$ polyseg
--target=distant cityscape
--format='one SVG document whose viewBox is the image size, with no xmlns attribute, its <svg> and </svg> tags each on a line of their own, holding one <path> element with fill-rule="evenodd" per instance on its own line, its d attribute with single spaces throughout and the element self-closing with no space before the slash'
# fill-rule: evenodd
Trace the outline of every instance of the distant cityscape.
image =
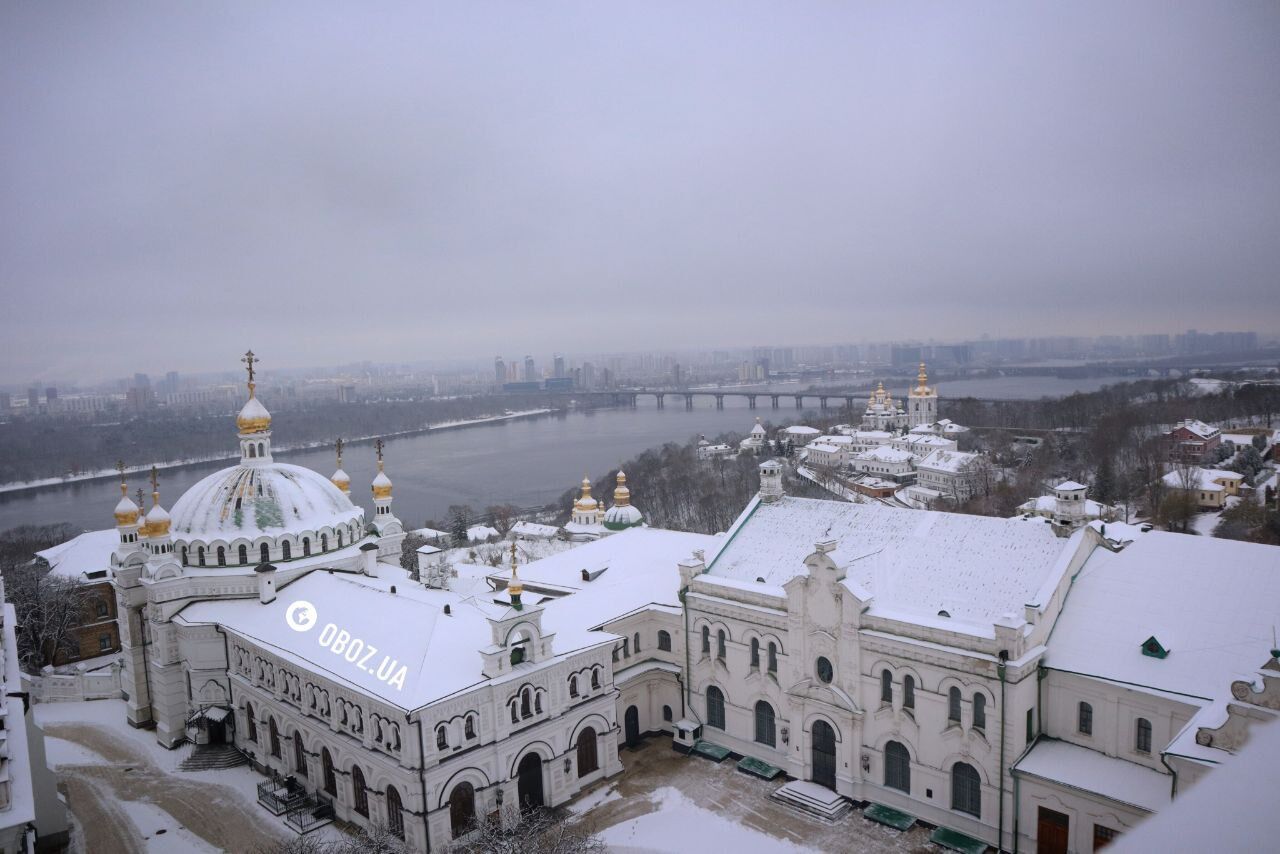
<svg viewBox="0 0 1280 854">
<path fill-rule="evenodd" d="M 688 389 L 777 382 L 864 383 L 872 376 L 910 372 L 922 360 L 938 373 L 961 377 L 994 370 L 1051 371 L 1139 365 L 1158 370 L 1176 368 L 1179 358 L 1267 358 L 1280 341 L 1260 338 L 1257 332 L 1202 332 L 1194 329 L 1175 334 L 995 338 L 987 337 L 953 343 L 892 342 L 572 355 L 557 352 L 541 360 L 532 356 L 497 355 L 490 366 L 458 359 L 445 363 L 387 365 L 368 362 L 338 367 L 265 372 L 265 386 L 283 410 L 318 404 L 508 393 L 598 391 L 644 388 Z M 225 414 L 245 402 L 244 386 L 229 374 L 186 375 L 169 371 L 157 377 L 145 372 L 99 384 L 9 386 L 0 392 L 0 419 L 39 415 L 94 417 L 99 413 L 126 415 L 162 410 L 194 414 Z"/>
</svg>

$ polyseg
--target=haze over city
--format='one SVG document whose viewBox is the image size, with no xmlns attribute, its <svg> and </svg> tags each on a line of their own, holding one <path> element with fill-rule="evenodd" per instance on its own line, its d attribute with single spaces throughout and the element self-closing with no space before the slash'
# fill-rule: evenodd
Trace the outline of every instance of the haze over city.
<svg viewBox="0 0 1280 854">
<path fill-rule="evenodd" d="M 0 12 L 0 175 L 0 282 L 7 308 L 0 381 L 121 376 L 140 370 L 213 371 L 249 344 L 269 354 L 270 367 L 541 353 L 1018 335 L 1174 332 L 1191 327 L 1277 332 L 1280 198 L 1279 8 L 1274 4 L 1077 3 L 1068 5 L 811 4 L 791 15 L 775 4 L 465 4 L 368 8 L 335 4 L 8 4 Z"/>
</svg>

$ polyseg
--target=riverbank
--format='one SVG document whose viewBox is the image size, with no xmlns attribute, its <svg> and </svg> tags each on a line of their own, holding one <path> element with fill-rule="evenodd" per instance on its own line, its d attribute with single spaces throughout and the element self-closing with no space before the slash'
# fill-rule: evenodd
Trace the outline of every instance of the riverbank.
<svg viewBox="0 0 1280 854">
<path fill-rule="evenodd" d="M 558 412 L 554 409 L 545 408 L 504 413 L 500 415 L 443 422 L 409 430 L 344 439 L 344 444 L 349 446 L 373 442 L 379 438 L 384 440 L 508 421 L 539 417 Z M 112 468 L 76 474 L 19 482 L 0 484 L 0 493 L 13 493 L 119 477 L 119 472 Z M 235 461 L 238 457 L 226 453 L 155 463 L 154 467 L 159 470 L 169 470 L 211 463 Z M 326 447 L 330 442 L 314 442 L 282 446 L 274 449 L 274 453 L 282 455 L 294 452 L 310 451 Z M 125 467 L 125 474 L 149 473 L 152 465 Z"/>
</svg>

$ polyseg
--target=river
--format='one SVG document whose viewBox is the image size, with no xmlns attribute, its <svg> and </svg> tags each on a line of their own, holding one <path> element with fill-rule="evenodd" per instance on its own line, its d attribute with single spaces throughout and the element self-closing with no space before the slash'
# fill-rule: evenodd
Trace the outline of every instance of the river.
<svg viewBox="0 0 1280 854">
<path fill-rule="evenodd" d="M 681 400 L 668 398 L 666 409 L 657 410 L 649 397 L 636 409 L 607 409 L 501 422 L 395 438 L 386 442 L 386 471 L 395 484 L 393 510 L 408 528 L 420 526 L 427 518 L 444 519 L 451 504 L 467 504 L 479 511 L 492 504 L 508 503 L 523 507 L 547 503 L 578 484 L 584 474 L 596 477 L 651 446 L 734 430 L 746 434 L 757 415 L 779 426 L 791 423 L 797 414 L 790 399 L 784 397 L 780 410 L 771 410 L 766 397 L 760 409 L 750 412 L 745 399 L 726 398 L 724 410 L 717 410 L 710 399 L 697 398 L 694 410 L 686 411 Z M 112 526 L 111 512 L 119 494 L 115 481 L 100 479 L 0 494 L 0 530 L 27 523 L 40 524 L 66 521 L 89 530 Z M 963 395 L 1027 399 L 1093 390 L 1106 383 L 1100 379 L 1067 380 L 1048 377 L 1006 377 L 987 380 L 965 380 L 942 386 L 942 397 Z M 371 510 L 369 485 L 375 473 L 374 453 L 369 443 L 349 446 L 343 464 L 351 479 L 353 497 Z M 179 496 L 201 478 L 230 464 L 224 461 L 168 469 L 161 473 L 162 502 L 170 509 Z M 331 474 L 336 464 L 330 449 L 275 453 L 276 459 Z M 236 452 L 235 435 L 227 435 L 228 454 Z M 130 492 L 145 483 L 135 475 Z M 274 441 L 287 444 L 289 437 L 276 434 Z"/>
</svg>

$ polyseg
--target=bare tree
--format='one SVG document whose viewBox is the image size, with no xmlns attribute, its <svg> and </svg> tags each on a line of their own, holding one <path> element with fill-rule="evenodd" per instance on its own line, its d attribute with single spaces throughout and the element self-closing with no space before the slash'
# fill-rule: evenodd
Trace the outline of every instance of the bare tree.
<svg viewBox="0 0 1280 854">
<path fill-rule="evenodd" d="M 451 850 L 455 854 L 607 854 L 608 849 L 604 842 L 579 824 L 549 810 L 539 810 L 522 816 L 517 806 L 509 805 L 502 810 L 504 821 L 485 819 L 462 841 L 455 844 Z"/>
<path fill-rule="evenodd" d="M 54 574 L 42 563 L 30 562 L 25 564 L 12 564 L 3 570 L 6 597 L 15 607 L 18 625 L 17 630 L 18 651 L 22 667 L 31 673 L 46 665 L 54 663 L 60 653 L 79 654 L 77 628 L 81 625 L 88 602 L 88 593 L 75 580 Z"/>
<path fill-rule="evenodd" d="M 267 843 L 254 849 L 252 854 L 409 854 L 410 850 L 404 840 L 383 824 L 377 823 L 369 827 L 357 829 L 353 835 L 338 839 L 321 839 L 310 836 L 300 836 L 285 840 Z"/>
<path fill-rule="evenodd" d="M 518 508 L 510 504 L 490 505 L 485 512 L 492 518 L 492 526 L 497 529 L 501 536 L 505 536 L 511 529 L 517 519 Z"/>
</svg>

